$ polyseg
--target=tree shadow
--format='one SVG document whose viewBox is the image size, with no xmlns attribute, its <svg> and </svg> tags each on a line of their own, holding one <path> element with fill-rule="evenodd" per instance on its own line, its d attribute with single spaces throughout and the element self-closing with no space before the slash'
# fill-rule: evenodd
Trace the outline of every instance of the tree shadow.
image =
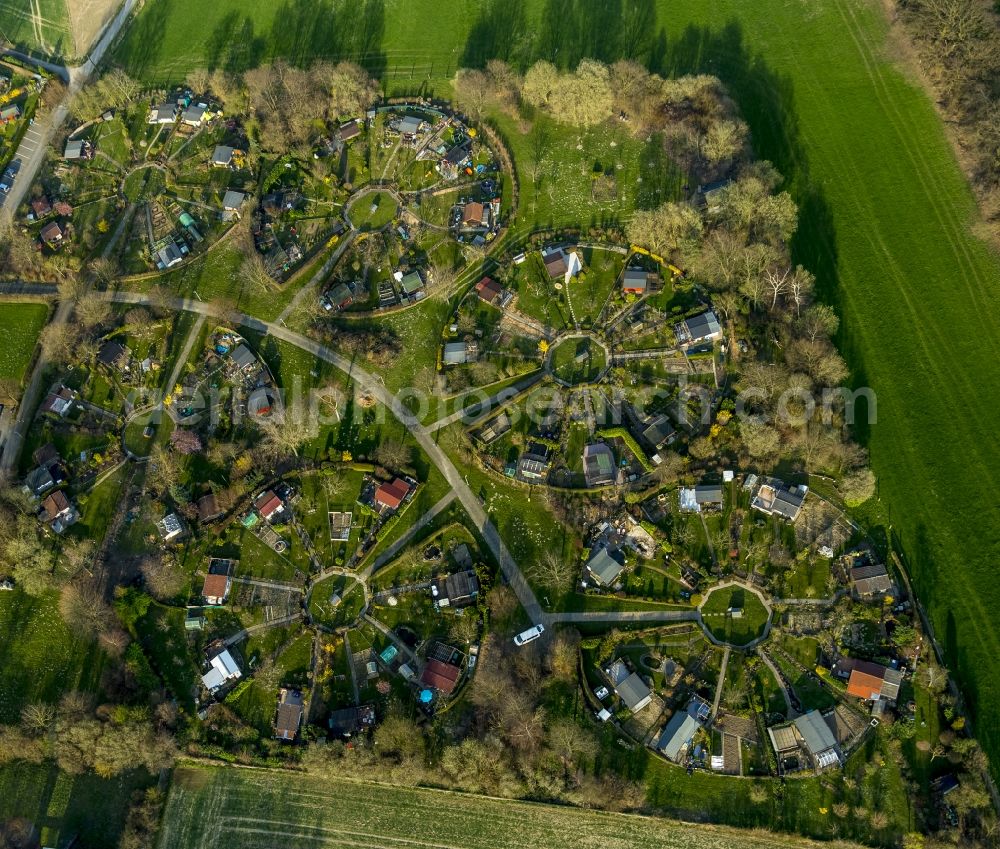
<svg viewBox="0 0 1000 849">
<path fill-rule="evenodd" d="M 136 78 L 144 78 L 149 70 L 159 59 L 162 48 L 162 34 L 171 15 L 174 0 L 162 0 L 144 7 L 142 14 L 137 15 L 125 43 L 128 48 L 127 52 L 118 58 Z"/>
<path fill-rule="evenodd" d="M 483 68 L 490 59 L 499 59 L 520 66 L 526 57 L 517 54 L 522 53 L 523 34 L 527 31 L 527 16 L 525 0 L 490 0 L 483 6 L 467 37 L 461 61 L 462 67 Z"/>
<path fill-rule="evenodd" d="M 639 174 L 641 181 L 637 190 L 635 204 L 638 209 L 649 210 L 654 209 L 668 201 L 678 199 L 682 174 L 677 165 L 666 152 L 662 134 L 654 133 L 645 143 L 639 157 Z"/>
<path fill-rule="evenodd" d="M 584 57 L 611 63 L 624 58 L 645 64 L 651 59 L 655 43 L 656 11 L 654 0 L 546 0 L 542 13 L 534 54 L 536 59 L 544 59 L 562 68 L 574 68 Z"/>
<path fill-rule="evenodd" d="M 217 24 L 206 43 L 206 55 L 208 69 L 213 71 L 219 69 L 231 73 L 239 73 L 259 65 L 265 54 L 267 42 L 263 36 L 256 35 L 254 23 L 249 17 L 234 10 L 228 14 Z"/>
<path fill-rule="evenodd" d="M 384 0 L 364 0 L 363 5 L 354 0 L 285 0 L 277 6 L 270 36 L 271 58 L 282 58 L 299 67 L 308 67 L 315 59 L 328 59 L 332 61 L 354 61 L 375 76 L 383 76 L 387 65 L 386 56 L 382 48 L 386 17 Z"/>
</svg>

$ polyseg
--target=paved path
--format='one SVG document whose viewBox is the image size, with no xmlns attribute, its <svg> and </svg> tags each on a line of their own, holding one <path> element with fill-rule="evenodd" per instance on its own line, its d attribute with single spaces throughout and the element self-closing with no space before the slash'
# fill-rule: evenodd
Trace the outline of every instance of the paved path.
<svg viewBox="0 0 1000 849">
<path fill-rule="evenodd" d="M 198 315 L 196 322 L 192 327 L 179 354 L 169 377 L 163 386 L 163 394 L 157 408 L 162 409 L 164 396 L 173 392 L 173 387 L 177 384 L 180 374 L 186 363 L 193 347 L 205 322 L 206 315 Z"/>
<path fill-rule="evenodd" d="M 479 419 L 487 417 L 494 412 L 496 408 L 510 401 L 536 384 L 544 377 L 545 373 L 544 369 L 538 369 L 516 383 L 500 390 L 490 397 L 478 402 L 472 402 L 468 407 L 464 405 L 454 412 L 428 425 L 426 430 L 433 432 L 448 426 L 457 421 L 465 419 L 467 424 L 471 424 Z M 474 416 L 468 416 L 467 412 L 469 408 L 478 410 Z"/>
<path fill-rule="evenodd" d="M 373 594 L 372 600 L 376 602 L 381 602 L 392 597 L 414 592 L 419 592 L 429 590 L 433 586 L 433 582 L 429 581 L 422 581 L 424 582 L 413 583 L 389 589 Z"/>
<path fill-rule="evenodd" d="M 405 654 L 415 672 L 420 666 L 419 660 L 412 650 L 396 636 L 394 632 L 381 622 L 368 614 L 366 613 L 361 616 L 365 621 L 389 639 L 398 650 Z"/>
<path fill-rule="evenodd" d="M 301 287 L 278 317 L 276 321 L 283 324 L 288 317 L 292 314 L 305 297 L 312 297 L 317 286 L 327 279 L 332 270 L 348 247 L 352 244 L 358 232 L 352 229 L 342 238 L 341 242 L 321 268 L 312 276 L 306 284 Z"/>
<path fill-rule="evenodd" d="M 361 581 L 367 581 L 372 575 L 396 557 L 416 535 L 450 505 L 457 495 L 453 492 L 449 492 L 420 517 L 407 531 L 394 542 L 367 567 L 357 575 Z"/>
<path fill-rule="evenodd" d="M 543 622 L 547 619 L 532 589 L 481 503 L 454 464 L 430 433 L 385 386 L 380 379 L 362 369 L 354 362 L 319 343 L 281 325 L 244 315 L 239 323 L 251 329 L 274 337 L 304 350 L 345 372 L 358 386 L 390 410 L 393 414 L 412 434 L 419 445 L 442 474 L 479 530 L 499 565 L 507 582 L 512 588 L 532 622 Z M 211 304 L 186 299 L 173 302 L 172 307 L 215 316 L 216 310 Z M 149 298 L 141 293 L 129 292 L 110 293 L 110 299 L 118 303 L 147 304 Z"/>
<path fill-rule="evenodd" d="M 769 669 L 774 677 L 777 685 L 780 689 L 786 704 L 787 718 L 790 720 L 795 718 L 799 715 L 793 706 L 790 692 L 778 667 L 764 650 L 760 649 L 758 653 L 765 664 Z"/>
<path fill-rule="evenodd" d="M 723 691 L 728 663 L 731 651 L 730 647 L 726 646 L 724 651 L 716 689 L 710 715 L 712 719 L 717 715 Z"/>
<path fill-rule="evenodd" d="M 227 648 L 237 643 L 255 633 L 274 627 L 278 627 L 289 623 L 301 618 L 303 613 L 299 612 L 293 614 L 266 622 L 261 623 L 242 630 L 230 636 L 223 641 L 223 645 Z"/>
<path fill-rule="evenodd" d="M 297 586 L 283 583 L 267 581 L 256 579 L 241 577 L 233 577 L 232 581 L 238 583 L 282 591 L 286 591 L 301 594 L 305 591 L 302 588 Z"/>
<path fill-rule="evenodd" d="M 346 631 L 344 637 L 344 642 L 346 654 L 349 662 L 349 669 L 352 688 L 353 700 L 355 706 L 360 705 L 360 694 L 357 679 L 357 671 L 353 651 L 350 644 L 349 635 Z"/>
<path fill-rule="evenodd" d="M 0 295 L 8 297 L 28 296 L 39 297 L 56 297 L 58 293 L 58 288 L 53 284 L 20 282 L 7 282 L 0 284 Z"/>
<path fill-rule="evenodd" d="M 697 610 L 645 610 L 641 611 L 593 611 L 551 614 L 546 618 L 549 624 L 592 623 L 621 622 L 625 623 L 662 622 L 685 622 L 689 621 L 701 623 L 701 616 Z"/>
</svg>

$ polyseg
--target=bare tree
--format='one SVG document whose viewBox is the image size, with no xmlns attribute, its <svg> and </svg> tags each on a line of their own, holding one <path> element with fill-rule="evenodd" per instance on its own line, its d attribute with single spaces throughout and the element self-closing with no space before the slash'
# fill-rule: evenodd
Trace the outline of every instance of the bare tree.
<svg viewBox="0 0 1000 849">
<path fill-rule="evenodd" d="M 106 287 L 111 285 L 121 271 L 116 260 L 110 257 L 102 257 L 97 258 L 90 262 L 89 267 L 95 278 L 100 284 Z"/>
<path fill-rule="evenodd" d="M 52 362 L 58 364 L 67 364 L 75 359 L 77 352 L 77 347 L 80 337 L 80 329 L 78 325 L 66 322 L 61 323 L 49 323 L 42 331 L 39 341 L 43 355 Z"/>
<path fill-rule="evenodd" d="M 35 702 L 27 705 L 21 709 L 21 726 L 28 734 L 42 734 L 48 731 L 55 720 L 56 714 L 55 708 L 50 704 Z"/>
<path fill-rule="evenodd" d="M 90 570 L 96 550 L 95 542 L 91 539 L 80 539 L 78 540 L 68 540 L 62 549 L 62 556 L 67 572 L 72 576 L 83 570 Z"/>
<path fill-rule="evenodd" d="M 92 637 L 109 631 L 115 627 L 117 621 L 114 613 L 95 586 L 90 581 L 75 581 L 64 586 L 60 594 L 59 607 L 62 617 L 71 630 L 81 636 Z"/>
<path fill-rule="evenodd" d="M 529 576 L 542 587 L 552 592 L 563 592 L 569 589 L 569 585 L 577 569 L 572 560 L 553 550 L 549 550 L 545 553 L 531 566 L 527 570 Z"/>
<path fill-rule="evenodd" d="M 151 554 L 144 557 L 140 565 L 140 570 L 145 585 L 151 594 L 160 601 L 165 601 L 173 598 L 184 589 L 185 581 L 184 574 L 169 557 Z"/>
<path fill-rule="evenodd" d="M 456 102 L 476 119 L 480 119 L 487 104 L 493 94 L 493 83 L 484 71 L 463 68 L 458 70 L 453 80 L 453 87 Z"/>
<path fill-rule="evenodd" d="M 274 414 L 264 419 L 261 425 L 265 451 L 273 460 L 291 454 L 296 456 L 304 443 L 315 438 L 318 433 L 318 424 L 313 416 L 304 411 L 286 409 L 282 414 Z"/>
<path fill-rule="evenodd" d="M 398 440 L 389 439 L 379 443 L 374 452 L 374 459 L 379 465 L 392 470 L 402 470 L 408 468 L 412 460 L 413 451 L 412 447 Z"/>
<path fill-rule="evenodd" d="M 107 321 L 111 314 L 111 304 L 99 294 L 91 292 L 78 299 L 76 306 L 76 316 L 85 328 L 90 329 Z"/>
</svg>

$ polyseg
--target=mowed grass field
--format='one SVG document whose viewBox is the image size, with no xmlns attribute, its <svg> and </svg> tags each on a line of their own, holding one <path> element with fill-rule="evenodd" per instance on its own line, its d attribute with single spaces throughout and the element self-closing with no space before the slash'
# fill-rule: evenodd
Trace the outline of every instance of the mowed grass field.
<svg viewBox="0 0 1000 849">
<path fill-rule="evenodd" d="M 793 245 L 796 259 L 817 273 L 821 295 L 842 314 L 841 347 L 853 369 L 855 385 L 872 387 L 877 395 L 877 422 L 858 431 L 869 450 L 892 527 L 950 660 L 962 678 L 980 737 L 996 764 L 1000 762 L 1000 582 L 993 579 L 1000 552 L 1000 526 L 991 471 L 1000 467 L 1000 448 L 992 434 L 1000 407 L 992 389 L 1000 383 L 1000 260 L 971 233 L 976 217 L 975 204 L 928 96 L 894 64 L 887 23 L 879 0 L 757 0 L 658 0 L 647 53 L 652 68 L 668 74 L 702 71 L 719 75 L 729 85 L 752 128 L 758 154 L 777 163 L 801 207 L 800 228 Z M 339 42 L 317 38 L 317 25 L 288 11 L 310 7 L 298 0 L 276 15 L 272 4 L 224 2 L 203 10 L 192 0 L 161 0 L 143 9 L 117 58 L 149 81 L 179 80 L 190 68 L 206 62 L 212 47 L 237 26 L 249 36 L 259 59 L 278 54 L 301 59 L 304 50 L 365 60 L 374 69 L 382 67 L 389 91 L 432 90 L 447 96 L 447 80 L 470 49 L 469 34 L 493 7 L 466 0 L 443 6 L 429 0 L 370 0 L 367 29 Z M 577 209 L 533 195 L 523 172 L 520 229 L 580 214 Z M 554 6 L 549 0 L 524 0 L 528 24 L 515 30 L 517 45 L 528 31 L 542 42 L 576 29 L 541 25 Z M 531 148 L 524 136 L 513 135 L 510 142 L 523 170 Z M 601 11 L 600 3 L 577 0 L 566 8 Z M 505 44 L 487 32 L 478 46 Z M 241 54 L 225 59 L 235 68 L 248 57 Z M 189 25 L 196 12 L 200 26 Z"/>
<path fill-rule="evenodd" d="M 71 30 L 66 0 L 0 0 L 0 29 L 10 42 L 20 49 L 38 50 L 52 56 L 73 55 L 75 48 Z"/>
<path fill-rule="evenodd" d="M 31 360 L 38 337 L 48 318 L 48 305 L 40 303 L 0 303 L 0 339 L 3 339 L 3 345 L 0 349 L 0 379 L 8 379 L 20 382 L 24 377 Z"/>
<path fill-rule="evenodd" d="M 269 772 L 219 768 L 179 768 L 175 771 L 160 834 L 159 849 L 202 849 L 224 846 L 228 849 L 269 849 L 279 845 L 288 849 L 322 849 L 347 846 L 357 849 L 403 849 L 408 846 L 438 849 L 562 849 L 566 847 L 589 847 L 643 849 L 717 849 L 820 845 L 799 838 L 681 823 L 667 820 L 505 800 L 440 791 L 407 788 Z"/>
</svg>

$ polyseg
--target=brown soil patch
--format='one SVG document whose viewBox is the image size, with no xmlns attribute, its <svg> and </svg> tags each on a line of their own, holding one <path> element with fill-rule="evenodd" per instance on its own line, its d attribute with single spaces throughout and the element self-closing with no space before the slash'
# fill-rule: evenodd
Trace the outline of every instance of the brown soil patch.
<svg viewBox="0 0 1000 849">
<path fill-rule="evenodd" d="M 67 9 L 74 46 L 75 58 L 82 58 L 87 54 L 106 24 L 114 15 L 121 4 L 121 0 L 66 0 Z"/>
</svg>

